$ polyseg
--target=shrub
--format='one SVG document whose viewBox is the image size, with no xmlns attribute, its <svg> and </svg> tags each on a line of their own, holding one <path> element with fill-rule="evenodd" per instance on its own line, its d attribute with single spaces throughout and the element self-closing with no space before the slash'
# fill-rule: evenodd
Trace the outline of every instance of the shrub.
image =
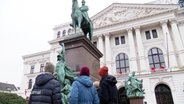
<svg viewBox="0 0 184 104">
<path fill-rule="evenodd" d="M 23 97 L 16 95 L 18 94 L 8 93 L 4 93 L 0 92 L 0 104 L 26 104 L 26 100 L 22 98 Z"/>
</svg>

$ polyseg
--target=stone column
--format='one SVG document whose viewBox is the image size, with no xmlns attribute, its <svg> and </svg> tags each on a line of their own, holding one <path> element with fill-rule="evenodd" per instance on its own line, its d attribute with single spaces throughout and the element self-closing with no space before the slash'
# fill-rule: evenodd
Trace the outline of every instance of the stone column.
<svg viewBox="0 0 184 104">
<path fill-rule="evenodd" d="M 172 67 L 177 66 L 177 63 L 174 51 L 173 45 L 171 39 L 170 33 L 168 29 L 167 22 L 169 21 L 165 20 L 167 21 L 162 21 L 160 22 L 162 27 L 164 38 L 164 44 L 166 51 L 166 53 L 167 57 L 165 61 L 167 63 L 167 67 L 166 65 L 167 69 L 168 67 Z"/>
<path fill-rule="evenodd" d="M 110 35 L 111 34 L 107 33 L 103 35 L 105 35 L 105 57 L 106 55 L 105 60 L 106 66 L 108 66 L 109 70 L 109 74 L 112 74 L 113 70 L 110 68 L 112 68 L 111 65 L 112 61 L 111 60 L 111 50 L 110 39 Z"/>
<path fill-rule="evenodd" d="M 135 49 L 135 45 L 133 37 L 132 28 L 128 29 L 127 28 L 128 36 L 129 50 L 130 53 L 129 58 L 130 61 L 129 62 L 130 72 L 134 71 L 138 71 L 137 68 L 136 55 Z"/>
<path fill-rule="evenodd" d="M 178 54 L 179 61 L 179 65 L 184 65 L 184 60 L 183 62 L 184 56 L 184 48 L 182 43 L 181 36 L 178 29 L 177 25 L 177 21 L 175 20 L 170 20 L 172 32 L 173 34 L 173 38 L 175 45 L 177 54 Z"/>
<path fill-rule="evenodd" d="M 104 49 L 103 40 L 102 35 L 98 35 L 97 38 L 98 36 L 98 48 L 99 50 L 103 55 L 100 59 L 100 67 L 104 65 Z"/>
<path fill-rule="evenodd" d="M 57 55 L 58 55 L 55 49 L 51 49 L 50 58 L 50 60 L 55 66 L 57 62 Z"/>
<path fill-rule="evenodd" d="M 138 52 L 138 58 L 140 66 L 140 67 L 139 71 L 144 70 L 146 70 L 146 65 L 144 53 L 144 49 L 141 36 L 140 30 L 140 26 L 138 27 L 134 27 L 136 35 L 136 39 L 137 43 L 135 44 L 137 44 Z"/>
</svg>

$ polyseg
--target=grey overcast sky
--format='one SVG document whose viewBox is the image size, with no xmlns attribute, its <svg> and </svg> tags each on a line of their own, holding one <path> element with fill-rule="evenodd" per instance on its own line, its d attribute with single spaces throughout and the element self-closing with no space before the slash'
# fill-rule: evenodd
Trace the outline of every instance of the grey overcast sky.
<svg viewBox="0 0 184 104">
<path fill-rule="evenodd" d="M 71 16 L 70 18 L 72 4 L 72 0 L 0 0 L 0 56 L 0 82 L 10 83 L 11 84 L 15 84 L 16 86 L 20 86 L 23 73 L 23 61 L 22 56 L 25 55 L 42 51 L 47 50 L 50 48 L 48 41 L 52 40 L 53 34 L 53 27 L 56 25 L 71 21 Z M 122 3 L 146 3 L 154 0 L 86 0 L 86 5 L 88 5 L 89 9 L 88 13 L 90 17 L 91 17 L 105 8 L 115 2 Z M 80 6 L 82 0 L 78 0 Z"/>
</svg>

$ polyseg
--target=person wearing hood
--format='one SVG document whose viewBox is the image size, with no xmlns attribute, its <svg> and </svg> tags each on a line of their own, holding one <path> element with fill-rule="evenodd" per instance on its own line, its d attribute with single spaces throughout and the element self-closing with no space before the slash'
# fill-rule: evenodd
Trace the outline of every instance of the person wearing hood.
<svg viewBox="0 0 184 104">
<path fill-rule="evenodd" d="M 104 66 L 100 68 L 98 72 L 98 73 L 100 77 L 100 83 L 98 93 L 100 101 L 100 104 L 120 104 L 120 99 L 119 92 L 116 85 L 117 81 L 115 77 L 111 75 L 108 75 L 108 67 L 106 66 Z"/>
<path fill-rule="evenodd" d="M 54 71 L 54 65 L 52 63 L 48 62 L 47 62 L 44 68 L 45 72 L 46 73 L 41 74 L 36 77 L 35 83 L 32 90 L 30 95 L 29 104 L 62 104 L 61 97 L 61 93 L 60 89 L 61 91 L 60 85 L 59 83 L 53 75 Z"/>
<path fill-rule="evenodd" d="M 83 66 L 80 70 L 80 76 L 73 82 L 72 87 L 70 94 L 70 104 L 99 104 L 99 101 L 98 94 L 94 85 L 93 84 L 92 79 L 88 76 L 90 75 L 90 71 L 88 67 L 87 66 Z"/>
</svg>

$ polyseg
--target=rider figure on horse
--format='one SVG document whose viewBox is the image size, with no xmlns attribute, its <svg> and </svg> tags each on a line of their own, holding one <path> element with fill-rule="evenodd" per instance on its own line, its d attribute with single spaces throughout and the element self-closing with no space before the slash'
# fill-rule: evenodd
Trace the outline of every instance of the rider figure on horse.
<svg viewBox="0 0 184 104">
<path fill-rule="evenodd" d="M 88 6 L 85 5 L 85 1 L 83 0 L 82 1 L 82 6 L 80 7 L 80 11 L 81 11 L 83 16 L 85 19 L 85 21 L 86 19 L 88 23 L 90 23 L 90 19 L 87 12 L 89 10 Z"/>
<path fill-rule="evenodd" d="M 72 0 L 72 15 L 71 13 L 72 20 L 72 24 L 70 24 L 74 29 L 76 35 L 76 29 L 77 27 L 79 32 L 80 32 L 80 28 L 81 29 L 86 37 L 87 37 L 87 35 L 89 36 L 89 40 L 92 41 L 93 31 L 94 27 L 93 29 L 93 25 L 88 15 L 87 11 L 89 10 L 88 6 L 85 5 L 85 1 L 83 0 L 82 1 L 82 5 L 79 9 L 78 2 L 77 0 Z"/>
</svg>

